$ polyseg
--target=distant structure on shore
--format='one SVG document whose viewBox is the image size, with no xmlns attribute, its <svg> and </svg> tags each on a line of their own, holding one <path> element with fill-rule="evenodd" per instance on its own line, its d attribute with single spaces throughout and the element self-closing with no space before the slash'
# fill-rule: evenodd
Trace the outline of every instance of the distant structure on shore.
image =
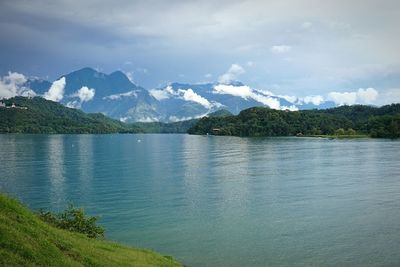
<svg viewBox="0 0 400 267">
<path fill-rule="evenodd" d="M 13 104 L 10 106 L 6 106 L 6 104 L 4 102 L 0 101 L 0 108 L 9 108 L 24 109 L 29 109 L 26 107 L 16 106 L 15 103 L 11 103 Z"/>
</svg>

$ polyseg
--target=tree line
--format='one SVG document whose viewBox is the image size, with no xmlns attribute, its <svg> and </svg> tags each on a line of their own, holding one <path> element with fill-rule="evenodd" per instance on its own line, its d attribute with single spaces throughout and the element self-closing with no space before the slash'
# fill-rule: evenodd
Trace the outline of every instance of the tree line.
<svg viewBox="0 0 400 267">
<path fill-rule="evenodd" d="M 344 106 L 323 110 L 284 111 L 271 109 L 266 107 L 254 107 L 241 111 L 237 116 L 217 117 L 205 117 L 201 119 L 192 127 L 188 131 L 189 134 L 205 134 L 222 135 L 245 136 L 301 136 L 366 135 L 379 138 L 400 138 L 400 104 L 393 104 L 380 107 L 380 108 L 364 105 Z"/>
</svg>

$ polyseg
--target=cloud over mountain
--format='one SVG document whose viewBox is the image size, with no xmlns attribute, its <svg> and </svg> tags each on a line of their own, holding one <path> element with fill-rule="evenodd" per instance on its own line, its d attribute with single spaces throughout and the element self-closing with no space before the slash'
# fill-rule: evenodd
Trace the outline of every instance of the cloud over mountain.
<svg viewBox="0 0 400 267">
<path fill-rule="evenodd" d="M 218 84 L 213 87 L 214 91 L 212 92 L 215 94 L 222 94 L 235 96 L 240 97 L 246 100 L 251 99 L 257 102 L 267 106 L 273 109 L 287 109 L 287 106 L 281 106 L 279 99 L 269 92 L 264 92 L 260 90 L 253 89 L 248 86 L 244 85 L 238 85 L 240 86 L 232 85 Z M 296 109 L 291 107 L 290 109 Z"/>
<path fill-rule="evenodd" d="M 65 105 L 72 108 L 81 108 L 82 104 L 82 103 L 87 102 L 93 99 L 95 95 L 95 89 L 91 88 L 90 89 L 86 86 L 83 86 L 73 94 L 71 95 L 70 96 L 70 97 L 75 98 L 79 98 L 79 100 L 74 100 L 70 101 Z"/>
<path fill-rule="evenodd" d="M 191 89 L 190 88 L 186 90 L 180 90 L 180 93 L 183 93 L 182 98 L 187 101 L 191 101 L 196 102 L 200 104 L 206 108 L 208 108 L 208 109 L 212 107 L 212 104 L 205 98 L 197 94 Z"/>
<path fill-rule="evenodd" d="M 57 102 L 61 101 L 63 99 L 64 95 L 64 89 L 66 85 L 66 81 L 65 77 L 62 77 L 58 80 L 54 81 L 50 88 L 43 96 L 45 99 L 50 100 Z"/>
<path fill-rule="evenodd" d="M 228 84 L 232 82 L 237 80 L 239 75 L 243 74 L 245 73 L 245 69 L 241 66 L 238 64 L 232 64 L 228 71 L 219 77 L 218 82 L 222 84 Z"/>
<path fill-rule="evenodd" d="M 18 95 L 27 96 L 32 96 L 36 95 L 34 91 L 29 88 L 28 89 L 25 85 L 27 79 L 23 74 L 15 72 L 10 72 L 9 70 L 8 74 L 3 77 L 0 77 L 0 99 L 3 98 L 8 98 L 13 97 Z"/>
<path fill-rule="evenodd" d="M 85 102 L 89 101 L 93 99 L 95 95 L 95 89 L 91 88 L 90 89 L 86 86 L 84 86 L 80 88 L 76 93 L 71 96 L 76 97 L 78 97 L 79 98 L 81 102 Z"/>
<path fill-rule="evenodd" d="M 243 86 L 228 85 L 224 84 L 218 84 L 213 87 L 214 91 L 213 92 L 217 94 L 227 94 L 241 97 L 245 99 L 251 97 L 252 93 L 252 91 L 250 87 L 248 86 L 243 85 Z"/>
<path fill-rule="evenodd" d="M 245 71 L 240 65 L 232 64 L 226 73 L 228 84 L 216 82 L 185 84 L 186 83 L 171 83 L 164 87 L 148 90 L 132 83 L 123 72 L 118 71 L 108 74 L 100 72 L 90 68 L 84 68 L 64 75 L 53 83 L 35 78 L 28 78 L 22 74 L 10 72 L 0 79 L 0 97 L 8 97 L 27 94 L 34 95 L 39 95 L 73 108 L 80 108 L 87 112 L 99 112 L 127 122 L 138 121 L 158 121 L 167 122 L 199 117 L 222 108 L 226 109 L 235 115 L 244 109 L 256 106 L 267 106 L 273 109 L 283 110 L 320 109 L 333 107 L 339 105 L 364 104 L 376 105 L 389 104 L 395 101 L 400 101 L 399 90 L 394 88 L 389 93 L 371 87 L 354 90 L 338 91 L 333 91 L 326 94 L 312 94 L 303 96 L 274 94 L 271 90 L 255 88 L 237 81 L 237 76 Z"/>
<path fill-rule="evenodd" d="M 160 89 L 155 89 L 149 90 L 150 94 L 158 100 L 160 101 L 175 97 L 175 98 L 193 102 L 197 103 L 208 109 L 215 107 L 221 106 L 220 104 L 214 101 L 210 101 L 195 92 L 194 92 L 192 88 L 174 90 L 171 85 L 169 85 L 164 88 Z"/>
</svg>

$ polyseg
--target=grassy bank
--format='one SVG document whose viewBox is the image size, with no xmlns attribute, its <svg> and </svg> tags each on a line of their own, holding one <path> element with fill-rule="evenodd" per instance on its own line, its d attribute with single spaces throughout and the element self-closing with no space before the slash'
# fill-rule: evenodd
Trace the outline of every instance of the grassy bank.
<svg viewBox="0 0 400 267">
<path fill-rule="evenodd" d="M 82 234 L 70 232 L 52 227 L 38 218 L 38 216 L 15 200 L 3 194 L 0 194 L 0 266 L 182 266 L 170 257 L 166 257 L 147 250 L 140 249 L 124 246 L 110 241 L 91 239 Z"/>
</svg>

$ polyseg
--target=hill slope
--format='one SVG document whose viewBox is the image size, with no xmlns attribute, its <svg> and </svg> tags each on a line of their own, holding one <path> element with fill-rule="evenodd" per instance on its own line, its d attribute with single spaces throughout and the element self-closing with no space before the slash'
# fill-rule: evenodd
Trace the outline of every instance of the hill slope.
<svg viewBox="0 0 400 267">
<path fill-rule="evenodd" d="M 88 114 L 76 109 L 68 108 L 56 102 L 46 100 L 40 97 L 29 98 L 21 97 L 15 97 L 4 101 L 7 106 L 11 106 L 13 102 L 18 108 L 8 108 L 0 107 L 0 133 L 126 133 L 128 132 L 133 133 L 142 131 L 136 126 L 128 125 L 116 120 L 111 119 L 99 113 L 93 114 Z"/>
<path fill-rule="evenodd" d="M 3 266 L 182 266 L 170 257 L 164 257 L 153 252 L 140 249 L 132 248 L 107 241 L 91 239 L 82 234 L 75 233 L 55 228 L 43 222 L 33 213 L 16 201 L 0 193 L 0 265 Z"/>
<path fill-rule="evenodd" d="M 207 117 L 203 118 L 196 124 L 187 131 L 191 134 L 204 134 L 246 136 L 283 136 L 306 135 L 357 135 L 355 134 L 369 135 L 373 137 L 396 138 L 400 138 L 400 104 L 393 104 L 378 108 L 374 107 L 358 105 L 354 106 L 346 106 L 324 110 L 284 111 L 275 110 L 267 108 L 257 107 L 248 109 L 241 112 L 237 116 L 217 117 Z"/>
</svg>

